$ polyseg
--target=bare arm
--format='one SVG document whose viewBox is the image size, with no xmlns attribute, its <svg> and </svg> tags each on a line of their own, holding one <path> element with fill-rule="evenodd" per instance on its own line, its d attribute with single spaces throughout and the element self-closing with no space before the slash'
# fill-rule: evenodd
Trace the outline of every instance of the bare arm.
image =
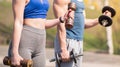
<svg viewBox="0 0 120 67">
<path fill-rule="evenodd" d="M 47 20 L 46 19 L 46 24 L 45 25 L 46 29 L 53 27 L 57 25 L 60 26 L 65 24 L 61 23 L 63 24 L 60 24 L 59 17 L 61 17 L 65 19 L 66 21 L 67 16 L 64 14 L 67 13 L 67 9 L 68 5 L 67 7 L 69 0 L 54 0 L 53 6 L 54 14 L 57 19 Z"/>
<path fill-rule="evenodd" d="M 50 20 L 46 20 L 45 24 L 45 28 L 48 29 L 55 26 L 60 24 L 61 23 L 63 22 L 60 22 L 60 17 L 59 18 Z M 61 17 L 61 18 L 65 19 L 65 17 Z"/>
<path fill-rule="evenodd" d="M 65 54 L 67 57 L 68 59 L 68 55 L 66 44 L 66 32 L 65 23 L 60 23 L 57 27 L 58 31 L 57 29 L 58 33 L 58 34 L 60 45 L 60 47 L 62 51 L 62 58 L 66 59 L 65 58 Z M 67 11 L 68 5 L 68 3 L 71 1 L 67 0 L 54 0 L 53 7 L 54 13 L 56 18 L 61 17 L 59 16 L 64 16 Z M 66 53 L 67 53 L 67 54 L 66 54 Z"/>
<path fill-rule="evenodd" d="M 93 27 L 97 25 L 98 24 L 99 24 L 98 18 L 94 18 L 96 19 L 85 19 L 85 29 Z M 103 15 L 110 16 L 111 16 L 111 12 L 107 11 L 106 10 L 103 14 Z M 84 13 L 85 15 L 85 12 Z"/>
<path fill-rule="evenodd" d="M 98 23 L 98 18 L 94 19 L 85 19 L 85 29 L 93 27 L 97 25 Z"/>
<path fill-rule="evenodd" d="M 14 24 L 13 37 L 12 44 L 13 42 L 12 47 L 12 53 L 13 57 L 12 55 L 13 59 L 13 64 L 18 65 L 19 65 L 19 61 L 21 60 L 19 56 L 18 49 L 21 35 L 21 33 L 23 26 L 23 14 L 26 0 L 12 0 L 12 4 L 14 16 Z"/>
<path fill-rule="evenodd" d="M 86 15 L 84 10 L 85 23 L 85 29 L 86 29 L 96 26 L 99 22 L 98 23 L 98 18 L 92 19 L 86 19 Z"/>
</svg>

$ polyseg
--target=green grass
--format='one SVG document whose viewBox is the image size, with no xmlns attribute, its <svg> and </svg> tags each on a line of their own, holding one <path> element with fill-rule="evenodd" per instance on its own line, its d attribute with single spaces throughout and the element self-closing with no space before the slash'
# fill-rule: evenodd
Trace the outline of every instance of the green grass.
<svg viewBox="0 0 120 67">
<path fill-rule="evenodd" d="M 7 2 L 3 0 L 4 1 L 0 2 L 0 43 L 5 44 L 7 44 L 9 39 L 10 39 L 10 38 L 12 27 L 11 27 L 13 23 L 13 18 L 12 14 L 11 3 L 9 2 Z"/>
<path fill-rule="evenodd" d="M 85 51 L 98 50 L 107 50 L 106 39 L 105 37 L 100 37 L 102 38 L 92 35 L 94 34 L 89 34 L 85 33 L 84 42 L 84 49 Z"/>
</svg>

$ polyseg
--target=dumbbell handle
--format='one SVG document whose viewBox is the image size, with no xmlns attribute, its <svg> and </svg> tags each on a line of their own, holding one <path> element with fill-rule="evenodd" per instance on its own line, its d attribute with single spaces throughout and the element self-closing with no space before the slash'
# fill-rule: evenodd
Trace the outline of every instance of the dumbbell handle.
<svg viewBox="0 0 120 67">
<path fill-rule="evenodd" d="M 106 10 L 110 12 L 111 13 L 111 17 L 113 17 L 117 14 L 116 13 L 115 9 L 109 6 L 104 6 L 102 10 L 102 13 L 106 12 Z"/>
<path fill-rule="evenodd" d="M 82 54 L 77 54 L 76 56 L 75 54 L 73 58 L 73 55 L 70 55 L 70 59 L 73 59 L 75 57 L 76 58 L 84 55 Z M 56 61 L 56 59 L 54 58 L 49 61 L 52 62 Z M 58 59 L 58 60 L 62 60 L 60 56 Z"/>
<path fill-rule="evenodd" d="M 108 24 L 107 20 L 103 20 L 102 22 L 103 26 L 106 26 Z"/>
<path fill-rule="evenodd" d="M 19 64 L 23 67 L 32 67 L 33 62 L 31 61 L 33 60 L 29 60 L 25 59 L 19 62 L 21 63 Z M 5 56 L 3 60 L 3 64 L 6 65 L 11 66 L 11 59 L 7 56 Z M 22 65 L 23 65 L 24 66 L 22 66 Z"/>
</svg>

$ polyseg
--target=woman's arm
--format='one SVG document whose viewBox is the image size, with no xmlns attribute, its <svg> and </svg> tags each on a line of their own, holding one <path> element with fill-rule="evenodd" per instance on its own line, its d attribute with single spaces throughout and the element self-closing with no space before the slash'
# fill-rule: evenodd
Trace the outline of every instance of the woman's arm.
<svg viewBox="0 0 120 67">
<path fill-rule="evenodd" d="M 25 4 L 26 0 L 12 0 L 12 4 L 14 17 L 14 26 L 13 33 L 12 46 L 12 64 L 15 65 L 20 65 L 20 63 L 19 63 L 22 58 L 19 56 L 18 49 L 21 35 L 21 33 L 23 26 L 23 17 Z"/>
<path fill-rule="evenodd" d="M 61 23 L 63 23 L 63 21 L 65 21 L 65 17 L 61 17 L 61 21 L 60 21 L 60 17 L 58 19 L 46 20 L 46 22 L 45 22 L 45 27 L 47 29 L 51 28 L 50 28 L 55 26 Z M 62 22 L 61 22 L 62 21 Z"/>
<path fill-rule="evenodd" d="M 66 13 L 67 15 L 67 9 L 68 5 L 67 7 L 69 1 L 70 3 L 70 0 L 69 0 L 54 0 L 53 5 L 53 9 L 55 17 L 56 18 L 58 19 L 47 20 L 45 25 L 46 29 L 53 27 L 57 25 L 59 26 L 64 25 L 65 22 L 61 24 L 59 20 L 59 17 L 61 17 L 65 19 L 65 21 L 67 17 Z"/>
</svg>

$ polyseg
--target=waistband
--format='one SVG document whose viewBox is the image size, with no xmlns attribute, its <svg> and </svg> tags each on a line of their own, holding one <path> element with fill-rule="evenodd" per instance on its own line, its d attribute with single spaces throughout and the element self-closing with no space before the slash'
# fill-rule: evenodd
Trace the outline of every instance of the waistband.
<svg viewBox="0 0 120 67">
<path fill-rule="evenodd" d="M 23 30 L 25 30 L 33 32 L 37 34 L 45 34 L 46 32 L 46 30 L 44 29 L 40 29 L 32 27 L 33 26 L 24 25 L 23 28 Z"/>
</svg>

